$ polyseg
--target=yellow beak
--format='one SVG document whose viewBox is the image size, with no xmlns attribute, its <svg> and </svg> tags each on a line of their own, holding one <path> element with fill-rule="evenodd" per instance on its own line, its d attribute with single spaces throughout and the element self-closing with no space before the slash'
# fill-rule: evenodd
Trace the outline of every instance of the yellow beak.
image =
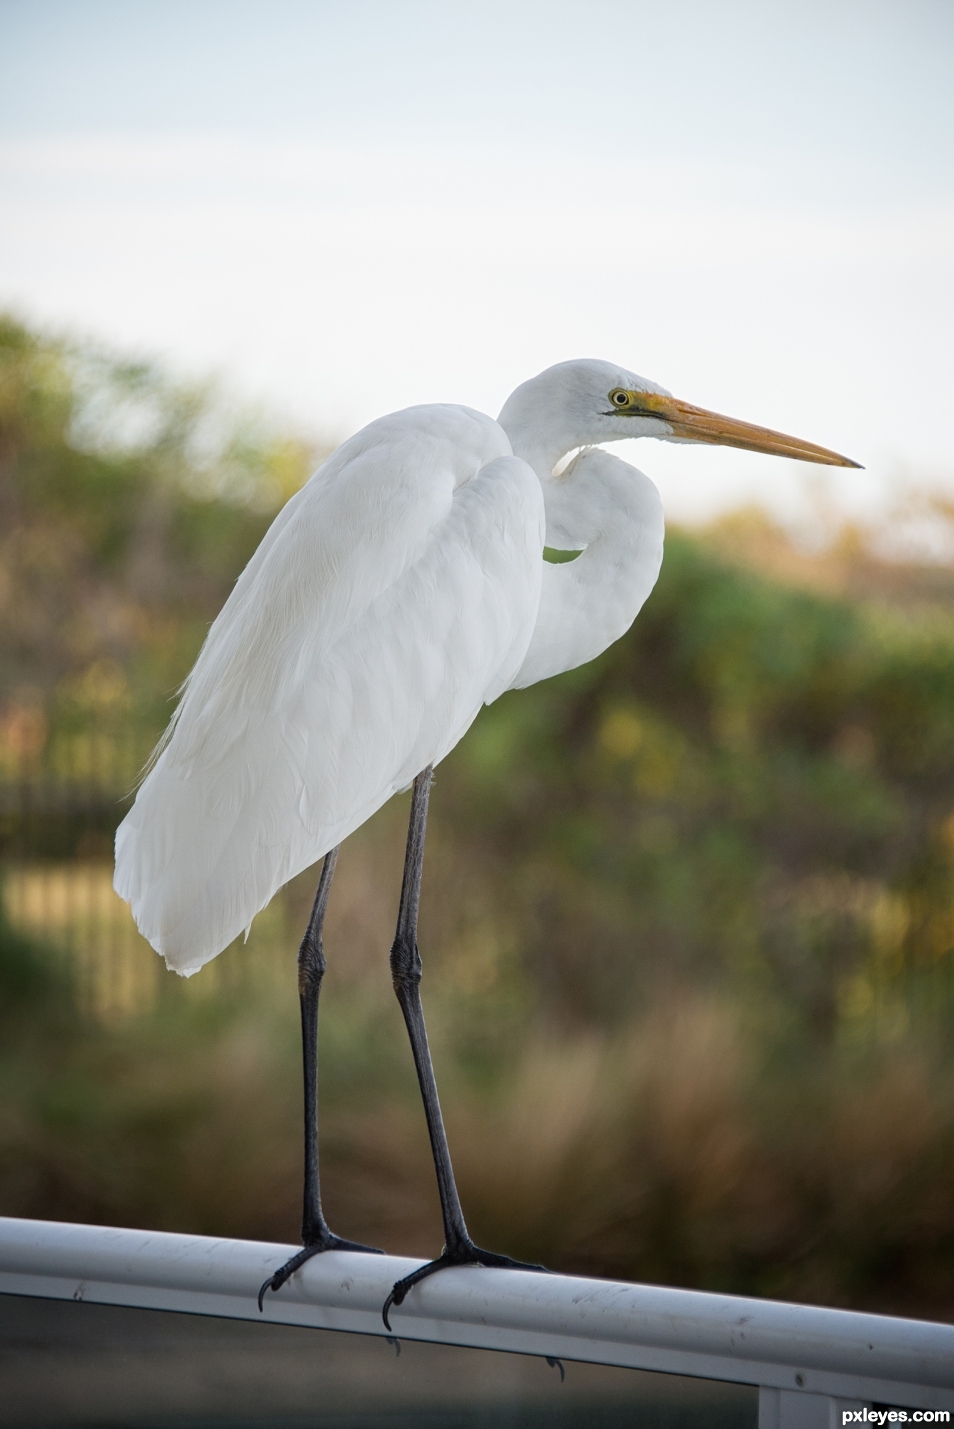
<svg viewBox="0 0 954 1429">
<path fill-rule="evenodd" d="M 673 435 L 690 441 L 731 446 L 756 452 L 779 455 L 811 462 L 860 469 L 860 464 L 821 446 L 759 426 L 735 420 L 668 396 L 639 392 L 627 392 L 628 404 L 616 408 L 623 415 L 651 417 L 664 422 L 671 428 Z"/>
</svg>

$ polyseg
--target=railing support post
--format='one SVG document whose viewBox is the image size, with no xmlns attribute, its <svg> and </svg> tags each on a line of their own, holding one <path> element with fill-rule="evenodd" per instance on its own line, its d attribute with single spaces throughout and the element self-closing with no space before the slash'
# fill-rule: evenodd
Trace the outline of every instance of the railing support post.
<svg viewBox="0 0 954 1429">
<path fill-rule="evenodd" d="M 759 1406 L 758 1429 L 841 1429 L 843 1411 L 855 1411 L 872 1407 L 866 1402 L 796 1390 L 790 1390 L 761 1386 L 759 1392 Z"/>
</svg>

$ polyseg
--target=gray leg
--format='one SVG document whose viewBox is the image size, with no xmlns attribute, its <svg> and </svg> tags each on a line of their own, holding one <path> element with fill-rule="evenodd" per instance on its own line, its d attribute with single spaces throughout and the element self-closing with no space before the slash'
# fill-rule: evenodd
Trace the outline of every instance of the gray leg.
<svg viewBox="0 0 954 1429">
<path fill-rule="evenodd" d="M 440 1194 L 445 1241 L 442 1255 L 395 1284 L 382 1309 L 385 1326 L 390 1329 L 388 1315 L 392 1306 L 400 1306 L 413 1285 L 445 1267 L 467 1264 L 540 1270 L 544 1267 L 522 1263 L 478 1248 L 470 1238 L 462 1212 L 445 1132 L 427 1038 L 420 993 L 422 966 L 417 944 L 417 927 L 427 812 L 432 773 L 431 765 L 415 779 L 397 930 L 390 957 L 393 983 L 406 1022 L 420 1086 Z"/>
<path fill-rule="evenodd" d="M 339 850 L 337 846 L 325 856 L 310 919 L 298 954 L 298 983 L 302 1036 L 304 1103 L 304 1183 L 302 1233 L 303 1248 L 262 1285 L 257 1298 L 261 1312 L 266 1289 L 277 1292 L 295 1270 L 315 1254 L 331 1249 L 361 1251 L 380 1254 L 379 1250 L 342 1239 L 331 1232 L 324 1218 L 321 1204 L 318 1165 L 317 1108 L 317 1042 L 320 987 L 326 967 L 322 941 L 322 927 Z"/>
</svg>

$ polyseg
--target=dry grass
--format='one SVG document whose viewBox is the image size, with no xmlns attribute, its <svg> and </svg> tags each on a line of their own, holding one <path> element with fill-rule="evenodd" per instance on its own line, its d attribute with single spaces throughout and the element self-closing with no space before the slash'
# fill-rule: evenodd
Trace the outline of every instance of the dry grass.
<svg viewBox="0 0 954 1429">
<path fill-rule="evenodd" d="M 954 1314 L 954 1081 L 950 1060 L 910 1031 L 863 1039 L 856 1019 L 851 1046 L 786 1051 L 723 997 L 671 990 L 615 1031 L 569 1030 L 541 1022 L 505 937 L 487 910 L 458 897 L 452 865 L 443 866 L 438 829 L 424 914 L 425 1000 L 451 1144 L 470 1227 L 480 1243 L 565 1270 L 943 1317 Z M 0 1072 L 0 1212 L 294 1241 L 300 1214 L 299 1056 L 294 966 L 297 938 L 313 889 L 310 875 L 298 881 L 250 939 L 190 982 L 162 977 L 158 999 L 103 1022 L 36 1014 L 7 1029 Z M 327 931 L 329 965 L 322 1015 L 322 1150 L 324 1199 L 330 1222 L 339 1232 L 397 1252 L 433 1255 L 440 1247 L 440 1218 L 424 1124 L 400 1015 L 390 987 L 387 958 L 400 873 L 400 807 L 357 839 L 341 859 Z"/>
<path fill-rule="evenodd" d="M 954 1083 L 941 1062 L 909 1043 L 892 1045 L 864 1067 L 833 1062 L 780 1076 L 762 1066 L 729 1007 L 697 1000 L 665 1005 L 613 1038 L 560 1036 L 529 1028 L 496 1084 L 481 1084 L 454 1055 L 447 1009 L 437 1019 L 436 1055 L 462 1197 L 475 1237 L 486 1244 L 569 1271 L 742 1291 L 942 1317 L 953 1313 Z M 4 1212 L 293 1240 L 300 1208 L 297 1052 L 292 1017 L 258 1006 L 205 1022 L 192 1011 L 190 1027 L 154 1019 L 60 1051 L 59 1062 L 13 1089 L 7 1066 L 0 1199 Z M 327 1037 L 321 1138 L 326 1210 L 340 1232 L 396 1252 L 434 1254 L 440 1247 L 440 1221 L 424 1127 L 397 1018 L 379 1019 L 374 1007 L 360 1027 L 346 1006 L 347 1038 Z"/>
</svg>

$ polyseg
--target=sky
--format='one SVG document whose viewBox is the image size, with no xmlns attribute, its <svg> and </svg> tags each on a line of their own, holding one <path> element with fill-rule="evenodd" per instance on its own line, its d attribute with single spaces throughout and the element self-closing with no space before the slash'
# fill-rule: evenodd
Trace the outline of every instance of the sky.
<svg viewBox="0 0 954 1429">
<path fill-rule="evenodd" d="M 834 471 L 746 453 L 642 442 L 626 453 L 657 481 L 671 516 L 694 521 L 754 500 L 794 523 L 821 509 L 877 520 L 919 485 L 954 493 L 954 6 L 947 0 L 691 3 L 373 0 L 0 0 L 0 304 L 29 320 L 164 360 L 175 374 L 217 377 L 233 392 L 307 433 L 344 436 L 378 414 L 417 402 L 458 401 L 496 414 L 512 387 L 551 363 L 579 355 L 607 358 L 661 383 L 686 400 L 823 443 L 864 463 L 864 472 Z"/>
</svg>

